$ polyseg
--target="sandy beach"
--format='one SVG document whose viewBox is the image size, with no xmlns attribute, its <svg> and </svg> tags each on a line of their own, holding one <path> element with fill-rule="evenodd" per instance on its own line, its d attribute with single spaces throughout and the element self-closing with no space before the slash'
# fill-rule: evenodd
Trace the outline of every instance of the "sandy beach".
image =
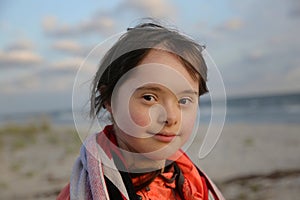
<svg viewBox="0 0 300 200">
<path fill-rule="evenodd" d="M 199 151 L 197 137 L 189 150 L 189 153 L 193 159 L 218 185 L 227 199 L 268 199 L 272 200 L 287 199 L 298 199 L 300 192 L 300 129 L 300 125 L 294 124 L 225 124 L 222 134 L 216 146 L 208 156 L 201 160 L 196 157 Z"/>
<path fill-rule="evenodd" d="M 221 189 L 227 199 L 297 199 L 300 193 L 300 125 L 296 124 L 226 124 L 216 146 L 208 156 L 201 160 L 197 157 L 203 136 L 199 133 L 188 150 L 188 154 L 192 157 L 193 161 L 209 175 Z M 13 124 L 0 126 L 0 153 L 1 161 L 0 170 L 1 174 L 0 185 L 0 199 L 54 199 L 60 190 L 69 180 L 73 163 L 78 155 L 80 145 L 80 141 L 73 127 L 55 127 L 49 123 L 31 124 L 19 125 Z"/>
</svg>

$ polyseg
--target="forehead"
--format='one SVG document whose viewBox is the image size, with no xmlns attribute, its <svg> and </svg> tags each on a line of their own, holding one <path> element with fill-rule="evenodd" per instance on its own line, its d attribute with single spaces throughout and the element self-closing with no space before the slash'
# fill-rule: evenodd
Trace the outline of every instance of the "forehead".
<svg viewBox="0 0 300 200">
<path fill-rule="evenodd" d="M 198 89 L 199 85 L 199 79 L 195 80 L 188 71 L 186 66 L 183 63 L 179 56 L 169 52 L 163 50 L 157 49 L 152 49 L 142 60 L 139 64 L 140 65 L 154 63 L 168 66 L 169 67 L 178 72 L 181 76 L 185 78 L 194 89 Z M 165 76 L 165 78 L 167 78 L 171 79 L 173 77 L 169 77 L 168 74 L 156 74 L 160 76 Z"/>
<path fill-rule="evenodd" d="M 163 50 L 157 49 L 153 49 L 148 52 L 148 53 L 142 60 L 139 64 L 143 64 L 154 63 L 162 64 L 171 66 L 175 68 L 185 68 L 182 63 L 178 56 L 174 54 Z"/>
</svg>

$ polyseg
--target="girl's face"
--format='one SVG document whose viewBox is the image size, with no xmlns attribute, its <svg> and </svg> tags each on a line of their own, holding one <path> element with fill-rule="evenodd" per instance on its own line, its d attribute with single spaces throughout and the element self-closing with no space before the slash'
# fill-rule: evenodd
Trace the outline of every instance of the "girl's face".
<svg viewBox="0 0 300 200">
<path fill-rule="evenodd" d="M 127 106 L 123 96 L 116 95 L 115 101 L 109 109 L 115 121 L 114 125 L 118 142 L 121 148 L 134 153 L 141 153 L 152 159 L 158 160 L 167 159 L 180 149 L 189 137 L 193 130 L 197 113 L 199 84 L 198 80 L 194 80 L 179 59 L 174 55 L 165 51 L 151 50 L 136 68 L 138 71 L 134 72 L 132 77 L 142 84 L 145 79 L 144 84 L 137 85 L 133 83 L 136 87 L 130 92 L 132 88 L 128 88 L 128 83 L 125 88 L 120 87 L 116 93 L 126 92 L 130 93 Z M 124 106 L 128 109 L 129 116 L 127 117 L 119 113 L 121 109 L 116 108 Z M 150 73 L 143 71 L 143 66 L 152 67 Z M 121 124 L 132 124 L 133 122 L 134 126 L 130 125 L 130 129 L 122 128 Z M 125 80 L 124 85 L 129 81 Z M 118 123 L 121 119 L 123 123 Z"/>
</svg>

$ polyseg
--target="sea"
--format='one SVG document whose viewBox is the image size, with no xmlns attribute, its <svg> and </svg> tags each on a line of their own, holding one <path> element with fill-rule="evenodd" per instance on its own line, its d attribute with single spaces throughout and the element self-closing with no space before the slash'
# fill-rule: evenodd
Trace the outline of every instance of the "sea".
<svg viewBox="0 0 300 200">
<path fill-rule="evenodd" d="M 226 99 L 226 113 L 225 122 L 228 123 L 296 123 L 300 124 L 300 93 L 291 93 L 287 94 L 282 94 L 264 95 L 237 97 L 230 97 Z M 204 119 L 204 122 L 208 122 L 211 118 L 211 111 L 212 105 L 210 101 L 205 101 L 200 104 L 200 112 Z M 215 107 L 216 112 L 213 113 L 218 116 L 218 110 L 221 110 L 220 106 L 221 104 L 217 102 L 214 107 Z M 201 113 L 201 110 L 205 112 Z"/>
<path fill-rule="evenodd" d="M 214 104 L 207 98 L 200 102 L 200 117 L 201 123 L 209 123 L 214 118 L 220 118 L 225 117 L 225 123 L 293 123 L 300 124 L 300 92 L 298 93 L 280 94 L 243 97 L 228 97 L 225 105 L 224 101 L 218 103 L 218 99 Z M 52 124 L 57 125 L 74 125 L 73 112 L 71 108 L 67 108 L 62 110 L 53 110 L 45 112 L 31 112 L 11 114 L 0 115 L 0 125 L 8 123 L 23 123 L 31 120 L 45 118 L 51 121 Z M 224 113 L 224 105 L 226 108 L 226 113 Z M 214 111 L 212 116 L 212 105 Z M 80 111 L 73 111 L 77 113 Z M 77 123 L 81 123 L 79 120 Z"/>
</svg>

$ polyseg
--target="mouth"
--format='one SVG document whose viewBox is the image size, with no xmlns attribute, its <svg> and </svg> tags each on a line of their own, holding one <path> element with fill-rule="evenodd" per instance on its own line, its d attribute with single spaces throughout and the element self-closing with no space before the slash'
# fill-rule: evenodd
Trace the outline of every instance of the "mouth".
<svg viewBox="0 0 300 200">
<path fill-rule="evenodd" d="M 158 133 L 154 135 L 153 138 L 159 141 L 167 143 L 171 142 L 177 135 L 173 133 Z"/>
</svg>

